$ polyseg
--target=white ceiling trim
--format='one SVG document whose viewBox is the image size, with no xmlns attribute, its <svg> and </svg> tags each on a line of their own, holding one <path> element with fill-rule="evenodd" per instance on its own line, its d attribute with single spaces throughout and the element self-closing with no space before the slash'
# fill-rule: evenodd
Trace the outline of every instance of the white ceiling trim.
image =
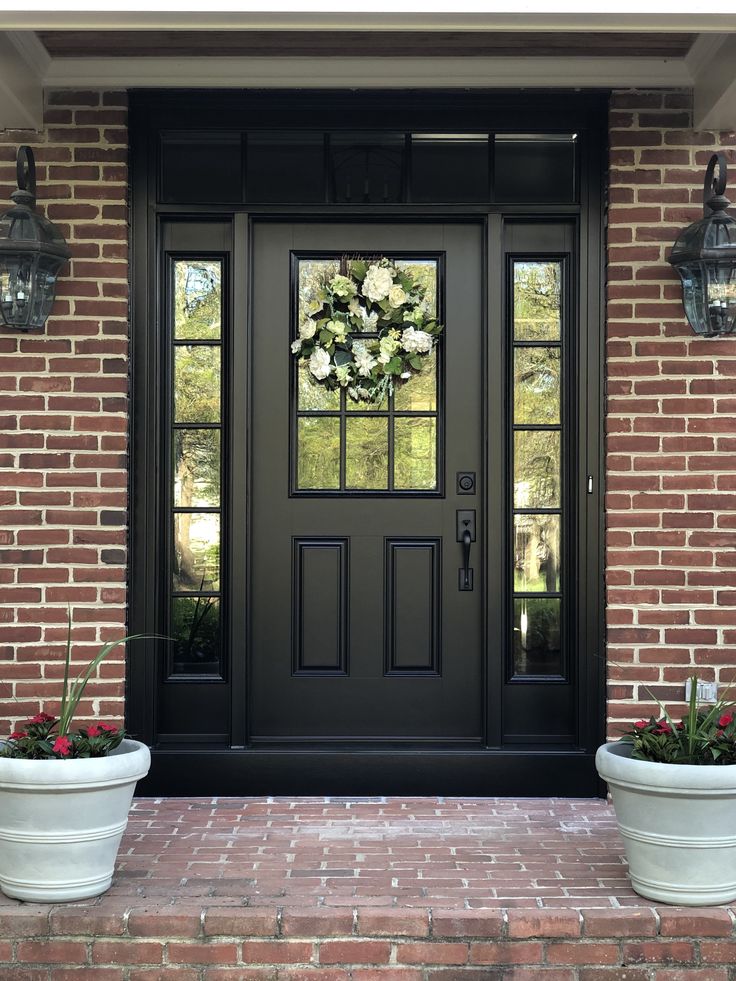
<svg viewBox="0 0 736 981">
<path fill-rule="evenodd" d="M 270 0 L 267 11 L 232 7 L 222 10 L 222 4 L 210 4 L 203 10 L 156 10 L 154 3 L 141 4 L 142 10 L 116 10 L 114 3 L 108 3 L 105 10 L 65 10 L 53 9 L 5 10 L 0 11 L 0 29 L 27 30 L 94 30 L 98 29 L 151 30 L 220 30 L 224 29 L 323 30 L 389 29 L 394 30 L 630 31 L 683 32 L 728 32 L 736 30 L 736 11 L 730 1 L 708 4 L 710 10 L 678 11 L 671 2 L 661 3 L 648 10 L 645 3 L 597 3 L 597 12 L 558 12 L 550 2 L 519 4 L 523 9 L 494 11 L 490 3 L 451 3 L 451 11 L 439 12 L 428 10 L 427 0 L 412 4 L 402 4 L 394 0 L 382 12 L 376 2 L 359 4 L 354 1 L 349 12 L 344 12 L 344 2 L 321 2 L 318 10 L 307 12 L 304 3 L 279 3 Z"/>
<path fill-rule="evenodd" d="M 736 35 L 722 36 L 720 44 L 711 47 L 707 58 L 702 60 L 699 65 L 691 63 L 690 67 L 694 78 L 694 128 L 700 130 L 736 130 Z"/>
<path fill-rule="evenodd" d="M 402 87 L 456 87 L 461 86 L 511 88 L 549 87 L 673 87 L 690 86 L 692 79 L 683 59 L 568 57 L 504 57 L 373 58 L 369 57 L 291 58 L 190 57 L 184 58 L 77 58 L 53 59 L 44 80 L 48 88 L 88 86 L 114 88 L 167 87 L 221 87 L 316 88 L 320 87 L 373 88 Z"/>
<path fill-rule="evenodd" d="M 17 44 L 15 39 L 8 34 L 0 33 L 0 128 L 13 128 L 39 130 L 43 124 L 43 91 L 42 72 L 34 55 Z M 47 66 L 50 60 L 46 54 Z"/>
</svg>

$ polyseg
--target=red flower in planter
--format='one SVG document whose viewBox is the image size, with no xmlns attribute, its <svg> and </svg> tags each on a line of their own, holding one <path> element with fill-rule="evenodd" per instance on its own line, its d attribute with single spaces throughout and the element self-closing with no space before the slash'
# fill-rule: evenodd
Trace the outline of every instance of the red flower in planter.
<svg viewBox="0 0 736 981">
<path fill-rule="evenodd" d="M 97 728 L 110 735 L 115 735 L 118 731 L 118 727 L 102 722 L 98 724 Z"/>
<path fill-rule="evenodd" d="M 100 736 L 104 731 L 100 725 L 90 725 L 86 730 L 86 734 L 88 738 Z"/>
<path fill-rule="evenodd" d="M 732 723 L 734 717 L 732 713 L 728 713 L 720 716 L 718 723 L 718 727 L 725 728 Z"/>
<path fill-rule="evenodd" d="M 67 756 L 70 754 L 72 747 L 72 742 L 67 736 L 58 736 L 53 745 L 53 751 L 62 756 Z"/>
<path fill-rule="evenodd" d="M 56 721 L 55 717 L 51 716 L 46 713 L 42 712 L 27 720 L 27 724 L 40 724 L 54 722 Z"/>
<path fill-rule="evenodd" d="M 667 722 L 664 718 L 658 721 L 657 726 L 658 727 L 653 730 L 655 735 L 668 735 L 672 734 L 672 728 Z"/>
<path fill-rule="evenodd" d="M 12 740 L 16 740 L 24 738 L 27 736 L 27 733 L 23 731 L 14 731 L 7 737 Z"/>
<path fill-rule="evenodd" d="M 637 729 L 642 729 L 646 728 L 649 724 L 646 720 L 641 720 L 634 723 L 634 727 Z"/>
</svg>

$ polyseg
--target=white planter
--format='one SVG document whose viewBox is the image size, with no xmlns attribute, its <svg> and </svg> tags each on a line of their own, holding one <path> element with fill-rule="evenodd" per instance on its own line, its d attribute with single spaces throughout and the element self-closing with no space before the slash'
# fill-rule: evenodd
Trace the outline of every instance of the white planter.
<svg viewBox="0 0 736 981">
<path fill-rule="evenodd" d="M 624 840 L 632 887 L 640 896 L 670 904 L 696 906 L 724 904 L 736 900 L 736 765 L 708 766 L 665 764 L 630 759 L 630 745 L 618 742 L 601 745 L 596 754 L 597 773 L 609 784 L 620 832 Z"/>
<path fill-rule="evenodd" d="M 126 739 L 108 757 L 64 760 L 28 760 L 0 758 L 0 888 L 7 896 L 32 902 L 52 902 L 78 900 L 98 895 L 110 887 L 117 852 L 125 828 L 136 782 L 148 773 L 151 753 L 143 743 Z"/>
</svg>

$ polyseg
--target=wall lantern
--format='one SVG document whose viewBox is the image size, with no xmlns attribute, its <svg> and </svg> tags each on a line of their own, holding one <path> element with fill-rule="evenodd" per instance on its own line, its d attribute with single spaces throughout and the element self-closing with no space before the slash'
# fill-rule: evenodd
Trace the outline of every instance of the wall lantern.
<svg viewBox="0 0 736 981">
<path fill-rule="evenodd" d="M 36 189 L 34 156 L 31 148 L 22 145 L 17 152 L 17 189 L 10 195 L 14 205 L 0 217 L 0 312 L 5 325 L 22 331 L 43 327 L 53 305 L 58 273 L 71 254 L 63 236 L 53 224 L 34 210 Z"/>
<path fill-rule="evenodd" d="M 680 232 L 668 261 L 677 269 L 682 281 L 684 309 L 688 320 L 696 334 L 708 337 L 716 337 L 731 334 L 736 328 L 736 221 L 725 212 L 731 202 L 724 196 L 727 180 L 726 156 L 720 153 L 712 156 L 706 172 L 704 184 L 704 217 Z M 718 178 L 714 177 L 717 166 Z"/>
</svg>

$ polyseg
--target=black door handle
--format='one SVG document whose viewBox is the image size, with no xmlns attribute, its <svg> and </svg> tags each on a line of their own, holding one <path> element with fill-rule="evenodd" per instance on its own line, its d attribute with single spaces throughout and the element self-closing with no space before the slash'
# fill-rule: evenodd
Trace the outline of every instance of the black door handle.
<svg viewBox="0 0 736 981">
<path fill-rule="evenodd" d="M 472 580 L 470 566 L 470 557 L 472 538 L 470 530 L 466 527 L 463 533 L 462 539 L 463 553 L 463 568 L 461 571 L 461 582 L 460 589 L 464 591 L 472 590 Z"/>
</svg>

